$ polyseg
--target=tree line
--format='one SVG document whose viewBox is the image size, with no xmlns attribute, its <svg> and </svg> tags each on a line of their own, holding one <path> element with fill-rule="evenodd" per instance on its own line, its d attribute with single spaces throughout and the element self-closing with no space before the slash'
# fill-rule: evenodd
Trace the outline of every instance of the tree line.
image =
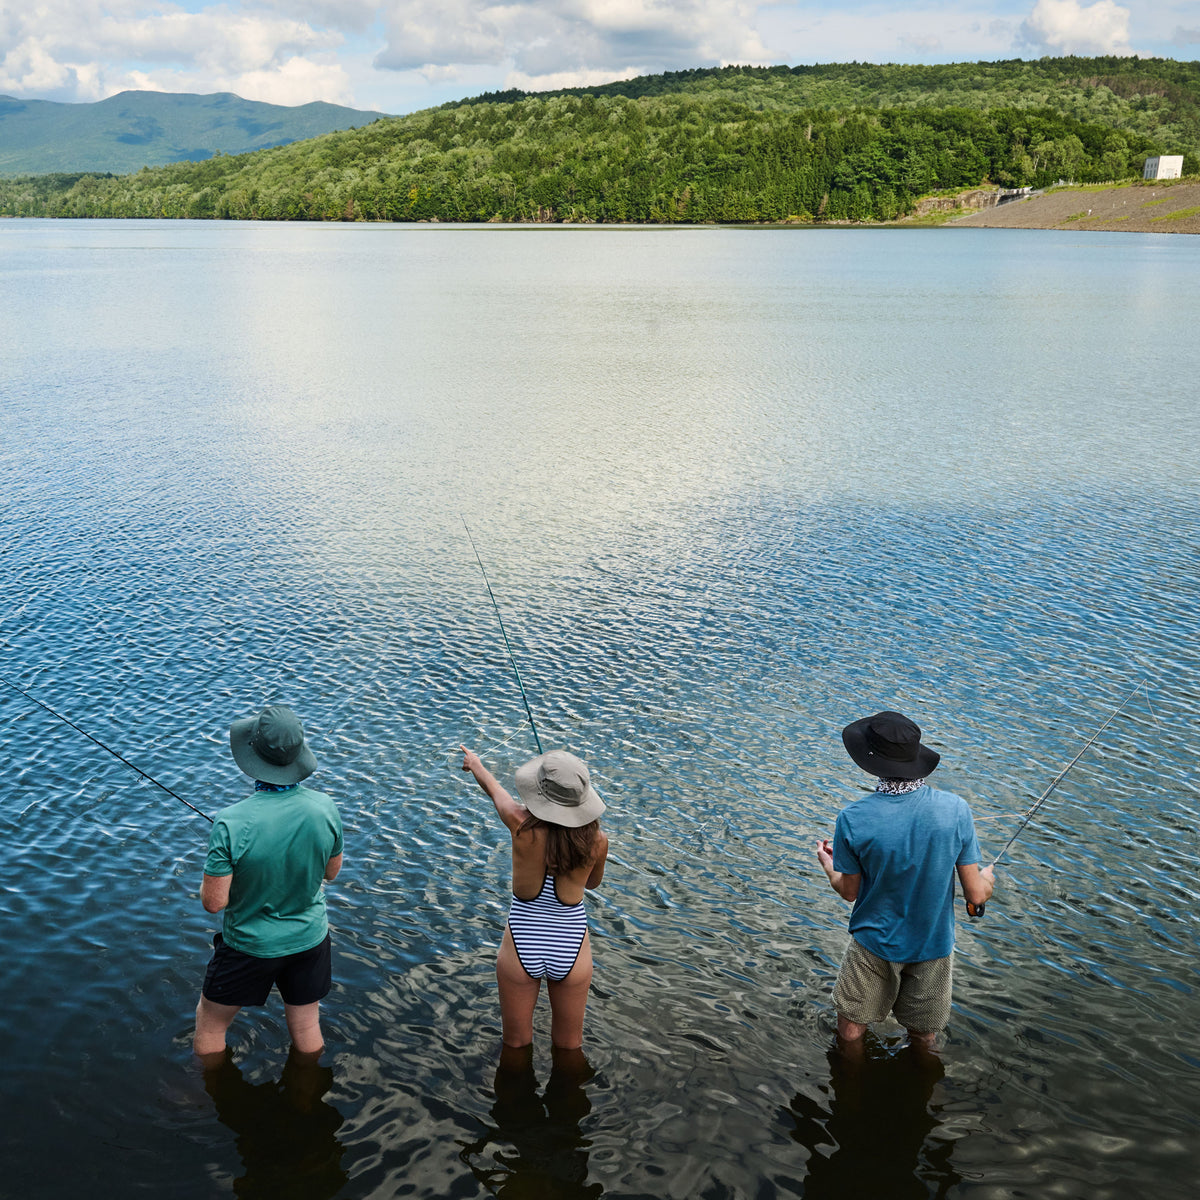
<svg viewBox="0 0 1200 1200">
<path fill-rule="evenodd" d="M 17 216 L 307 220 L 669 222 L 880 221 L 904 216 L 926 194 L 990 183 L 1011 188 L 1138 177 L 1147 154 L 1178 152 L 1149 133 L 1103 121 L 1086 121 L 1045 106 L 898 105 L 893 107 L 797 108 L 748 100 L 735 88 L 722 86 L 636 95 L 586 92 L 463 102 L 251 154 L 175 164 L 123 176 L 67 175 L 0 180 L 0 213 Z M 1196 151 L 1188 150 L 1185 171 L 1200 171 Z M 739 68 L 727 70 L 717 82 L 737 82 Z"/>
</svg>

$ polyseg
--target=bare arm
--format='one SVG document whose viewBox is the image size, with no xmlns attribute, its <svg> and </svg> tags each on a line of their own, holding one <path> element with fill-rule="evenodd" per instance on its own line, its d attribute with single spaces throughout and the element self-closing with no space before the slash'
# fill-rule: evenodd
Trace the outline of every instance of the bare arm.
<svg viewBox="0 0 1200 1200">
<path fill-rule="evenodd" d="M 857 897 L 862 877 L 860 873 L 850 874 L 834 871 L 831 847 L 828 839 L 824 839 L 817 844 L 816 852 L 818 860 L 826 874 L 833 890 L 847 902 L 853 902 Z"/>
<path fill-rule="evenodd" d="M 224 909 L 228 904 L 232 880 L 232 875 L 215 876 L 204 873 L 200 893 L 201 902 L 206 912 L 215 913 Z"/>
<path fill-rule="evenodd" d="M 505 825 L 514 834 L 528 816 L 527 810 L 516 802 L 487 769 L 475 753 L 462 746 L 464 756 L 462 770 L 471 772 L 479 785 L 492 801 L 497 813 Z"/>
<path fill-rule="evenodd" d="M 339 853 L 328 860 L 324 874 L 324 880 L 331 883 L 337 876 L 343 864 L 343 854 Z"/>
<path fill-rule="evenodd" d="M 585 883 L 586 888 L 593 889 L 599 886 L 603 878 L 609 844 L 607 836 L 603 831 L 599 831 L 598 836 L 600 848 L 597 858 L 593 864 L 589 875 Z"/>
<path fill-rule="evenodd" d="M 966 901 L 973 906 L 984 905 L 992 895 L 994 890 L 994 864 L 981 869 L 978 864 L 961 865 L 956 868 Z"/>
</svg>

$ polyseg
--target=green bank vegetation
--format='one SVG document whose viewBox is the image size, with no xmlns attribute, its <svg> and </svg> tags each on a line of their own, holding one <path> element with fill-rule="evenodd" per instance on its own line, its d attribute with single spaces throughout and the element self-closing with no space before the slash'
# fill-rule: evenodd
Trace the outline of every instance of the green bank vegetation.
<svg viewBox="0 0 1200 1200">
<path fill-rule="evenodd" d="M 650 77 L 592 89 L 539 95 L 495 94 L 253 154 L 174 164 L 125 176 L 59 175 L 0 181 L 0 213 L 11 215 L 225 218 L 287 220 L 676 222 L 851 221 L 892 220 L 909 213 L 922 195 L 988 184 L 1043 187 L 1061 179 L 1099 182 L 1136 177 L 1147 154 L 1184 152 L 1186 172 L 1200 171 L 1200 65 L 1161 60 L 1062 59 L 1028 63 L 914 67 L 731 68 Z"/>
<path fill-rule="evenodd" d="M 1152 221 L 1167 221 L 1180 220 L 1200 215 L 1200 206 L 1193 206 L 1181 209 L 1152 218 Z"/>
</svg>

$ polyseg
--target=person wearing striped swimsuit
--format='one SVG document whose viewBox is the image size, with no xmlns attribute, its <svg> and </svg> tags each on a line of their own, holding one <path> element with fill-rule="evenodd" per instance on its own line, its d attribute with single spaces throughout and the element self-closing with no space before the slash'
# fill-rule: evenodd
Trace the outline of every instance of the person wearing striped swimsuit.
<svg viewBox="0 0 1200 1200">
<path fill-rule="evenodd" d="M 577 961 L 587 930 L 586 911 L 582 900 L 574 904 L 564 904 L 558 897 L 555 875 L 546 874 L 540 893 L 530 901 L 513 894 L 507 925 L 521 965 L 530 978 L 557 981 L 565 979 Z"/>
<path fill-rule="evenodd" d="M 587 765 L 567 751 L 553 750 L 521 766 L 515 774 L 519 803 L 500 785 L 474 753 L 463 747 L 463 770 L 472 773 L 512 836 L 512 903 L 496 962 L 504 1046 L 519 1049 L 532 1045 L 534 1012 L 542 980 L 546 979 L 551 1009 L 551 1038 L 555 1050 L 578 1050 L 582 1044 L 583 1024 L 593 965 L 583 897 L 586 889 L 600 886 L 607 857 L 608 839 L 598 824 L 605 805 L 591 785 Z"/>
</svg>

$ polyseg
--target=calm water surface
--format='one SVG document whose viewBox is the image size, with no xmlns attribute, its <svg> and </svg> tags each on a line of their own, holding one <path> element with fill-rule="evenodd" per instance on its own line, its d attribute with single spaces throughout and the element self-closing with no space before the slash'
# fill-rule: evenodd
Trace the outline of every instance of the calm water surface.
<svg viewBox="0 0 1200 1200">
<path fill-rule="evenodd" d="M 1197 701 L 1200 238 L 992 231 L 593 230 L 0 221 L 0 671 L 210 814 L 245 793 L 226 746 L 227 722 L 276 700 L 298 709 L 346 823 L 347 865 L 328 895 L 337 948 L 324 1071 L 288 1067 L 281 1006 L 238 1020 L 230 1068 L 204 1081 L 190 1063 L 191 1016 L 215 924 L 196 898 L 209 825 L 15 692 L 0 688 L 4 1084 L 3 1187 L 14 1196 L 331 1197 L 1191 1197 L 1200 1137 Z M 943 755 L 939 781 L 971 799 L 991 854 L 1058 771 L 1141 679 L 1149 681 L 1012 848 L 985 920 L 960 927 L 955 1009 L 939 1065 L 914 1061 L 894 1027 L 878 1028 L 858 1069 L 832 1055 L 831 991 L 848 915 L 817 866 L 811 847 L 867 782 L 841 751 L 841 725 L 881 706 L 911 712 Z M 614 859 L 590 906 L 598 967 L 583 1072 L 551 1071 L 545 1011 L 531 1070 L 501 1072 L 492 962 L 507 902 L 507 837 L 454 755 L 466 740 L 507 780 L 534 747 L 462 518 L 480 542 L 545 742 L 583 754 L 607 799 Z"/>
</svg>

